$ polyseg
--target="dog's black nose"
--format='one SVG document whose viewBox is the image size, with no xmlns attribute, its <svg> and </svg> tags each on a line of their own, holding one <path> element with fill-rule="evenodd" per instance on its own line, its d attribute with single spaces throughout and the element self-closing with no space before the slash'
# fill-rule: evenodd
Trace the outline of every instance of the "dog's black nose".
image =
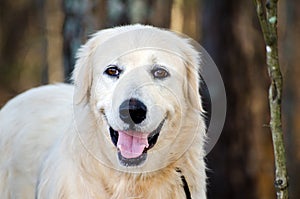
<svg viewBox="0 0 300 199">
<path fill-rule="evenodd" d="M 146 118 L 147 108 L 144 103 L 137 99 L 133 98 L 126 100 L 121 104 L 119 108 L 119 112 L 121 120 L 128 124 L 138 124 L 140 123 Z"/>
</svg>

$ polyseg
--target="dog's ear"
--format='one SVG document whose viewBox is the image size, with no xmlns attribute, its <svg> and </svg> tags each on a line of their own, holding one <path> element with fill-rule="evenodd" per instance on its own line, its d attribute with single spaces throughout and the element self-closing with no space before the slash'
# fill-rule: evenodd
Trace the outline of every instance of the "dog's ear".
<svg viewBox="0 0 300 199">
<path fill-rule="evenodd" d="M 194 49 L 190 44 L 189 48 L 185 49 L 184 53 L 186 58 L 185 62 L 187 73 L 187 99 L 189 99 L 189 102 L 192 107 L 197 110 L 203 112 L 201 97 L 199 93 L 200 81 L 199 70 L 200 72 L 200 63 L 201 59 L 200 57 L 200 53 Z"/>
<path fill-rule="evenodd" d="M 108 29 L 104 30 L 101 30 L 91 36 L 91 37 L 87 42 L 87 43 L 81 46 L 78 51 L 76 57 L 76 62 L 74 70 L 72 76 L 72 80 L 74 84 L 75 88 L 74 95 L 74 102 L 77 104 L 82 102 L 86 103 L 89 101 L 90 95 L 90 91 L 93 79 L 93 71 L 92 60 L 96 50 L 98 46 L 99 46 L 112 35 L 116 32 L 114 29 Z"/>
<path fill-rule="evenodd" d="M 96 33 L 91 37 L 86 44 L 81 46 L 78 52 L 76 57 L 77 59 L 74 70 L 72 75 L 72 79 L 75 86 L 74 97 L 74 103 L 88 102 L 90 97 L 90 91 L 93 79 L 93 71 L 92 60 L 96 50 L 98 46 L 102 45 L 106 41 L 111 38 L 119 34 L 130 30 L 139 29 L 144 26 L 138 25 L 132 25 L 125 28 L 121 27 L 117 27 L 108 29 L 101 30 Z"/>
<path fill-rule="evenodd" d="M 74 102 L 77 104 L 83 102 L 88 102 L 90 95 L 90 89 L 92 82 L 92 70 L 91 61 L 95 48 L 92 44 L 94 43 L 93 39 L 91 39 L 85 44 L 80 47 L 77 53 L 75 67 L 72 75 L 72 79 L 75 87 L 74 94 Z"/>
</svg>

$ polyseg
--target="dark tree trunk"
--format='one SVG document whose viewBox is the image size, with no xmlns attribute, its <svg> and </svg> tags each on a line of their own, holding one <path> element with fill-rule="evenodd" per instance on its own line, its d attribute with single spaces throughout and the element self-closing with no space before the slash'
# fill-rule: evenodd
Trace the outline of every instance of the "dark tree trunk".
<svg viewBox="0 0 300 199">
<path fill-rule="evenodd" d="M 129 14 L 129 19 L 131 24 L 139 23 L 143 24 L 147 24 L 148 22 L 149 15 L 150 11 L 150 7 L 149 2 L 148 0 L 143 1 L 137 0 L 128 0 L 127 2 Z"/>
<path fill-rule="evenodd" d="M 171 19 L 171 12 L 173 0 L 167 0 L 163 1 L 157 0 L 147 0 L 143 1 L 139 0 L 111 0 L 107 2 L 108 18 L 107 22 L 107 26 L 110 27 L 122 25 L 139 23 L 144 24 L 150 24 L 158 27 L 169 28 Z"/>
<path fill-rule="evenodd" d="M 128 5 L 129 7 L 127 0 L 108 0 L 107 3 L 107 27 L 111 27 L 129 24 L 130 23 L 129 10 Z"/>
<path fill-rule="evenodd" d="M 27 1 L 20 7 L 17 6 L 13 7 L 11 3 L 7 1 L 0 1 L 0 32 L 1 30 L 0 39 L 1 44 L 0 47 L 0 84 L 5 86 L 12 93 L 16 94 L 18 91 L 18 82 L 13 78 L 20 70 L 19 61 L 19 54 L 22 48 L 22 42 L 26 39 L 26 33 L 29 24 L 34 24 L 36 19 L 35 1 Z M 17 25 L 17 31 L 15 30 Z"/>
<path fill-rule="evenodd" d="M 173 2 L 173 0 L 163 0 L 165 1 L 158 0 L 154 0 L 150 3 L 152 3 L 152 7 L 150 17 L 150 23 L 155 26 L 165 28 L 169 28 L 171 23 L 171 13 Z"/>
<path fill-rule="evenodd" d="M 251 142 L 250 141 L 252 129 L 251 111 L 248 105 L 250 96 L 249 90 L 251 86 L 249 76 L 248 66 L 245 55 L 242 53 L 240 44 L 235 34 L 235 23 L 238 17 L 237 12 L 239 9 L 239 1 L 229 0 L 230 1 L 208 0 L 204 0 L 202 7 L 204 8 L 202 12 L 203 16 L 203 38 L 202 43 L 204 47 L 212 57 L 216 63 L 222 75 L 226 90 L 227 96 L 227 116 L 224 128 L 219 141 L 215 147 L 208 156 L 208 168 L 213 171 L 208 171 L 209 180 L 208 191 L 208 198 L 222 198 L 251 199 L 256 198 L 255 182 L 254 176 L 250 174 L 248 170 L 249 166 Z"/>
<path fill-rule="evenodd" d="M 299 113 L 300 107 L 300 91 L 299 87 L 294 85 L 299 85 L 298 80 L 300 72 L 299 63 L 299 58 L 300 53 L 299 46 L 299 41 L 300 26 L 294 24 L 299 24 L 300 12 L 299 2 L 291 1 L 287 1 L 283 4 L 285 7 L 285 20 L 282 24 L 286 24 L 283 31 L 278 33 L 284 34 L 282 36 L 282 46 L 283 60 L 284 64 L 282 64 L 284 73 L 283 104 L 283 113 L 284 121 L 283 126 L 286 138 L 287 154 L 287 163 L 289 175 L 289 186 L 290 198 L 300 198 L 300 191 L 299 187 L 300 181 L 300 174 L 299 170 L 300 166 L 300 158 L 299 153 L 300 141 L 299 137 L 300 123 Z"/>
<path fill-rule="evenodd" d="M 46 27 L 47 29 L 46 19 L 45 12 L 46 14 L 45 7 L 45 1 L 43 0 L 36 0 L 37 7 L 36 9 L 38 13 L 38 20 L 41 37 L 41 79 L 41 84 L 45 84 L 44 85 L 49 83 L 48 62 L 47 59 L 48 42 L 47 39 L 47 34 Z"/>
<path fill-rule="evenodd" d="M 70 76 L 74 68 L 75 63 L 75 59 L 76 53 L 81 44 L 83 39 L 86 34 L 87 26 L 86 22 L 87 22 L 86 18 L 89 14 L 88 12 L 90 8 L 89 1 L 87 0 L 63 0 L 63 9 L 65 16 L 63 27 L 63 52 L 64 70 L 65 82 L 70 82 Z"/>
</svg>

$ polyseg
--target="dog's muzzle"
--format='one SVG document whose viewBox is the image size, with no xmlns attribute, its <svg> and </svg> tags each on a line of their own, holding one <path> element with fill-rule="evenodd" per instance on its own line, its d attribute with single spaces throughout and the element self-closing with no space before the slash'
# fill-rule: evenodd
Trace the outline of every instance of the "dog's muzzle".
<svg viewBox="0 0 300 199">
<path fill-rule="evenodd" d="M 145 162 L 147 155 L 147 151 L 153 147 L 156 143 L 165 120 L 165 119 L 161 122 L 155 130 L 151 132 L 143 132 L 137 131 L 137 125 L 143 122 L 146 118 L 147 112 L 147 108 L 145 104 L 139 100 L 134 98 L 126 100 L 119 106 L 119 116 L 121 120 L 125 123 L 129 125 L 129 128 L 126 128 L 126 130 L 116 130 L 111 127 L 111 125 L 109 129 L 112 142 L 117 147 L 118 151 L 118 156 L 120 163 L 124 166 L 138 166 Z"/>
</svg>

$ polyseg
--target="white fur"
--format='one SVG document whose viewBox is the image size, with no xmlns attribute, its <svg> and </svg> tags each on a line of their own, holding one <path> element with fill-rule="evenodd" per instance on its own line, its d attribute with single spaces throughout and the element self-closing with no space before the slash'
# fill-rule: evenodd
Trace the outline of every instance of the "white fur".
<svg viewBox="0 0 300 199">
<path fill-rule="evenodd" d="M 2 199 L 28 199 L 32 198 L 43 199 L 65 198 L 70 199 L 94 198 L 103 199 L 146 198 L 146 199 L 185 198 L 180 173 L 176 172 L 177 167 L 181 170 L 188 183 L 193 199 L 206 199 L 206 180 L 203 148 L 205 131 L 200 97 L 198 93 L 198 85 L 199 55 L 189 44 L 187 40 L 179 37 L 173 33 L 148 26 L 134 25 L 104 30 L 97 33 L 80 49 L 73 76 L 75 86 L 62 84 L 45 86 L 29 90 L 13 99 L 0 111 L 0 194 Z M 152 132 L 165 117 L 166 120 L 155 146 L 148 151 L 148 157 L 144 164 L 136 167 L 127 167 L 120 165 L 116 156 L 117 150 L 110 140 L 108 129 L 109 125 L 118 130 L 126 129 L 126 124 L 119 119 L 118 108 L 121 102 L 131 97 L 137 98 L 145 103 L 148 108 L 147 117 L 139 126 L 140 131 Z M 167 68 L 172 75 L 164 80 L 154 80 L 149 71 L 155 65 L 161 65 Z M 117 80 L 108 77 L 103 74 L 104 70 L 110 63 L 124 68 L 122 76 Z"/>
</svg>

